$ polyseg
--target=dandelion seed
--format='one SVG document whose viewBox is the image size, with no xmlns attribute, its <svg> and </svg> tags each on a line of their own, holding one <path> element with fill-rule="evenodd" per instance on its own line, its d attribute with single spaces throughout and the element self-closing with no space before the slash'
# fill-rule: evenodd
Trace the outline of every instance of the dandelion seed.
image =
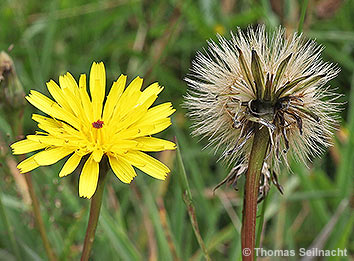
<svg viewBox="0 0 354 261">
<path fill-rule="evenodd" d="M 114 83 L 105 101 L 106 74 L 104 64 L 100 63 L 93 63 L 90 73 L 89 85 L 91 98 L 87 92 L 86 81 L 86 74 L 81 74 L 78 84 L 70 73 L 59 77 L 59 86 L 52 80 L 47 83 L 47 87 L 55 102 L 33 89 L 26 98 L 31 104 L 51 117 L 33 114 L 32 118 L 44 132 L 38 132 L 34 135 L 29 135 L 24 139 L 11 145 L 14 154 L 22 154 L 42 150 L 21 162 L 18 166 L 22 174 L 28 172 L 40 166 L 50 165 L 69 155 L 70 156 L 60 171 L 59 176 L 63 177 L 72 173 L 85 155 L 87 159 L 82 170 L 79 181 L 79 197 L 91 198 L 96 190 L 99 174 L 99 164 L 106 156 L 114 173 L 123 183 L 130 183 L 136 175 L 133 166 L 155 178 L 163 180 L 170 171 L 164 164 L 145 153 L 154 151 L 171 150 L 175 149 L 175 144 L 169 141 L 150 136 L 165 129 L 171 125 L 171 121 L 169 117 L 175 110 L 169 102 L 150 108 L 163 88 L 156 83 L 152 84 L 143 91 L 140 90 L 144 80 L 138 77 L 133 80 L 125 90 L 126 76 L 122 75 Z"/>
<path fill-rule="evenodd" d="M 198 53 L 192 65 L 191 73 L 186 80 L 190 88 L 184 105 L 189 109 L 189 114 L 194 123 L 194 134 L 208 139 L 208 145 L 218 150 L 223 149 L 222 158 L 237 165 L 227 178 L 217 186 L 226 182 L 235 184 L 240 176 L 240 170 L 246 173 L 253 138 L 256 131 L 263 128 L 268 129 L 270 141 L 264 162 L 259 193 L 260 199 L 265 196 L 269 188 L 269 181 L 273 182 L 282 193 L 282 188 L 278 183 L 276 175 L 279 171 L 279 167 L 281 162 L 288 166 L 288 154 L 290 153 L 297 159 L 305 163 L 314 156 L 319 155 L 325 147 L 330 146 L 330 140 L 336 121 L 335 114 L 338 110 L 338 105 L 335 101 L 338 97 L 325 84 L 337 75 L 340 70 L 334 65 L 323 61 L 320 57 L 322 48 L 311 40 L 306 40 L 303 36 L 296 33 L 286 38 L 283 28 L 272 34 L 266 33 L 264 26 L 260 26 L 256 29 L 248 28 L 244 34 L 239 28 L 230 41 L 219 35 L 217 44 L 212 41 L 208 42 L 209 47 L 205 54 Z"/>
</svg>

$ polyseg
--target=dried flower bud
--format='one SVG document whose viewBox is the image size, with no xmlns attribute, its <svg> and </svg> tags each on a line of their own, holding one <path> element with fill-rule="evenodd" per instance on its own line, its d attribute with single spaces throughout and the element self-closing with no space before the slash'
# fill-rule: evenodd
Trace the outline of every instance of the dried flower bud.
<svg viewBox="0 0 354 261">
<path fill-rule="evenodd" d="M 6 52 L 2 51 L 0 53 L 0 104 L 3 104 L 6 109 L 12 111 L 15 109 L 21 108 L 24 104 L 24 93 L 23 88 L 17 76 L 15 68 L 13 61 L 9 55 Z"/>
</svg>

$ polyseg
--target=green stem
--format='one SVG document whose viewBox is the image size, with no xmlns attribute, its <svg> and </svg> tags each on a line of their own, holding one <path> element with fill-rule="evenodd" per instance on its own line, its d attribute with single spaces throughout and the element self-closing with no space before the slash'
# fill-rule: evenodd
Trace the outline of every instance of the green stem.
<svg viewBox="0 0 354 261">
<path fill-rule="evenodd" d="M 101 208 L 104 189 L 105 183 L 105 179 L 107 175 L 108 167 L 107 163 L 104 159 L 100 165 L 100 171 L 97 189 L 95 193 L 91 199 L 90 212 L 89 219 L 86 231 L 81 259 L 81 261 L 85 261 L 89 260 L 90 255 L 94 240 L 99 217 Z"/>
<path fill-rule="evenodd" d="M 48 259 L 52 261 L 58 260 L 57 259 L 52 248 L 48 239 L 43 220 L 40 211 L 39 202 L 37 197 L 35 193 L 34 187 L 33 187 L 31 175 L 28 173 L 29 174 L 25 174 L 25 178 L 28 188 L 29 192 L 32 202 L 33 210 L 35 218 L 36 223 L 40 233 Z"/>
<path fill-rule="evenodd" d="M 242 224 L 241 235 L 242 253 L 243 261 L 254 261 L 255 251 L 254 252 L 255 244 L 256 215 L 257 209 L 257 202 L 259 189 L 259 185 L 262 167 L 266 156 L 267 150 L 269 143 L 269 133 L 267 128 L 263 126 L 261 129 L 257 130 L 254 136 L 253 143 L 251 151 L 249 158 L 248 168 L 246 176 L 246 181 L 244 193 L 244 198 Z"/>
<path fill-rule="evenodd" d="M 20 254 L 19 248 L 16 240 L 14 234 L 14 229 L 12 225 L 11 225 L 9 221 L 3 205 L 1 197 L 2 193 L 0 191 L 0 214 L 5 226 L 7 230 L 7 233 L 9 237 L 11 246 L 14 254 L 15 255 L 17 260 L 22 260 Z"/>
<path fill-rule="evenodd" d="M 301 13 L 298 27 L 298 33 L 301 33 L 303 29 L 303 25 L 305 18 L 307 8 L 308 4 L 308 0 L 303 0 L 301 9 Z"/>
</svg>

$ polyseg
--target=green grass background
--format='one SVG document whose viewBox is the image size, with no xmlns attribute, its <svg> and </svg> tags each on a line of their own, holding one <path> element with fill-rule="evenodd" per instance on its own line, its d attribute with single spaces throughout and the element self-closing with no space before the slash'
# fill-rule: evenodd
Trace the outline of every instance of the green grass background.
<svg viewBox="0 0 354 261">
<path fill-rule="evenodd" d="M 196 51 L 206 47 L 206 40 L 215 38 L 217 32 L 228 38 L 231 30 L 251 24 L 265 23 L 270 30 L 282 24 L 291 32 L 297 28 L 300 17 L 302 1 L 291 0 L 277 1 L 216 0 L 152 1 L 135 0 L 71 1 L 1 0 L 0 5 L 0 50 L 6 50 L 12 43 L 14 47 L 10 54 L 14 60 L 18 74 L 26 93 L 32 88 L 47 94 L 45 82 L 69 71 L 78 79 L 79 73 L 88 73 L 93 61 L 104 61 L 107 71 L 108 85 L 122 73 L 127 74 L 130 81 L 137 75 L 144 77 L 144 86 L 156 81 L 165 87 L 157 102 L 172 101 L 177 111 L 172 117 L 173 125 L 159 136 L 172 140 L 177 137 L 201 235 L 211 258 L 215 260 L 240 260 L 240 225 L 242 205 L 243 179 L 239 182 L 239 192 L 224 186 L 213 195 L 212 188 L 226 176 L 229 170 L 211 151 L 201 149 L 206 143 L 190 136 L 190 124 L 181 105 L 186 89 L 185 78 Z M 324 46 L 323 59 L 339 64 L 342 73 L 330 83 L 342 94 L 343 110 L 340 114 L 340 126 L 333 139 L 334 145 L 320 158 L 314 159 L 308 168 L 296 162 L 292 163 L 293 174 L 283 171 L 280 176 L 285 192 L 282 197 L 273 185 L 268 198 L 261 244 L 266 249 L 296 249 L 314 246 L 325 249 L 346 248 L 352 256 L 354 251 L 353 228 L 354 219 L 353 210 L 354 112 L 354 45 L 353 0 L 310 0 L 303 27 L 304 35 L 315 39 Z M 203 253 L 194 233 L 183 198 L 185 187 L 182 165 L 175 152 L 165 152 L 155 155 L 170 166 L 172 171 L 165 183 L 155 180 L 140 172 L 131 186 L 121 183 L 111 172 L 105 191 L 103 206 L 92 254 L 92 260 L 204 260 Z M 64 160 L 54 165 L 37 169 L 32 174 L 50 242 L 61 260 L 79 260 L 88 216 L 89 201 L 78 197 L 78 172 L 60 180 L 58 174 Z M 23 260 L 47 260 L 39 233 L 34 224 L 34 219 L 28 199 L 21 194 L 21 184 L 14 179 L 6 159 L 10 157 L 8 145 L 18 138 L 11 130 L 12 121 L 8 119 L 9 113 L 3 105 L 0 109 L 1 148 L 0 195 Z M 16 260 L 2 216 L 0 220 L 0 260 Z M 24 118 L 24 134 L 32 133 L 37 129 L 30 115 L 38 111 L 27 103 Z M 264 258 L 264 260 L 301 260 L 297 256 L 284 258 Z M 350 257 L 332 257 L 322 260 L 350 260 Z"/>
</svg>

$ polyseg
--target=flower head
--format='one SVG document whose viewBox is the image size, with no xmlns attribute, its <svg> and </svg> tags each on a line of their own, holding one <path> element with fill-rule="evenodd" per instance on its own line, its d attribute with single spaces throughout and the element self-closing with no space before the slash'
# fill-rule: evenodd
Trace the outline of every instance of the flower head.
<svg viewBox="0 0 354 261">
<path fill-rule="evenodd" d="M 48 90 L 53 97 L 55 101 L 48 98 L 39 92 L 32 90 L 26 98 L 31 104 L 50 116 L 46 117 L 38 114 L 33 114 L 32 118 L 38 123 L 38 127 L 43 130 L 11 145 L 14 154 L 22 154 L 42 150 L 21 162 L 18 166 L 22 174 L 41 166 L 53 164 L 71 154 L 58 175 L 63 177 L 72 173 L 77 167 L 83 157 L 88 157 L 82 169 L 79 181 L 79 196 L 91 198 L 96 189 L 99 173 L 99 164 L 104 156 L 108 157 L 111 168 L 116 176 L 124 183 L 130 183 L 136 175 L 133 166 L 155 178 L 163 180 L 170 171 L 166 165 L 143 152 L 170 150 L 175 149 L 175 143 L 150 136 L 167 128 L 171 123 L 169 116 L 175 111 L 169 102 L 150 108 L 163 88 L 156 83 L 150 85 L 145 90 L 140 91 L 144 79 L 138 77 L 133 80 L 125 90 L 126 76 L 122 75 L 114 82 L 108 95 L 105 100 L 106 74 L 104 63 L 93 63 L 90 73 L 89 85 L 91 98 L 89 96 L 86 86 L 86 74 L 81 74 L 78 84 L 70 73 L 59 77 L 59 86 L 52 80 L 47 83 Z"/>
<path fill-rule="evenodd" d="M 314 41 L 304 39 L 302 35 L 295 33 L 286 39 L 285 31 L 280 28 L 277 32 L 269 35 L 265 30 L 265 26 L 260 26 L 256 29 L 248 28 L 245 34 L 239 29 L 230 41 L 218 36 L 219 44 L 211 41 L 206 54 L 198 53 L 193 63 L 190 76 L 186 80 L 190 87 L 190 91 L 186 98 L 186 106 L 190 111 L 190 115 L 194 122 L 194 134 L 208 138 L 209 145 L 224 149 L 223 158 L 227 158 L 231 162 L 238 162 L 232 173 L 234 181 L 247 169 L 247 160 L 255 131 L 261 128 L 269 129 L 270 143 L 263 170 L 263 184 L 271 180 L 281 189 L 277 182 L 276 177 L 269 174 L 268 167 L 279 170 L 279 161 L 288 164 L 288 150 L 299 160 L 304 161 L 321 152 L 325 146 L 330 145 L 330 139 L 335 123 L 334 113 L 339 109 L 335 100 L 337 96 L 330 92 L 328 87 L 323 87 L 326 83 L 337 75 L 339 71 L 334 65 L 322 61 L 320 57 L 321 49 Z"/>
</svg>

